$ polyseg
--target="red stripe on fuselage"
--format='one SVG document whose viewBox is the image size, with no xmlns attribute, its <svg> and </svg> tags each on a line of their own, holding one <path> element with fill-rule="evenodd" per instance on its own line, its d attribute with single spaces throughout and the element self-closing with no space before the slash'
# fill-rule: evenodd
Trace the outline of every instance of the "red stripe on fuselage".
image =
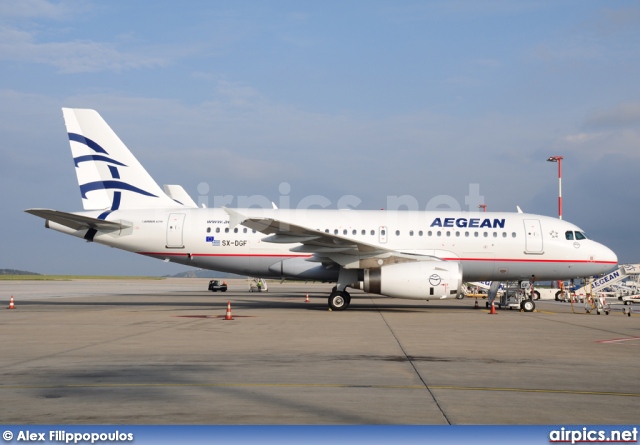
<svg viewBox="0 0 640 445">
<path fill-rule="evenodd" d="M 191 255 L 191 257 L 259 257 L 289 258 L 308 258 L 313 255 L 303 255 L 281 254 L 217 254 L 195 253 L 188 253 L 166 252 L 135 252 L 142 255 L 161 256 L 184 256 Z"/>
<path fill-rule="evenodd" d="M 607 261 L 573 260 L 545 259 L 520 259 L 498 258 L 441 258 L 442 260 L 449 261 L 463 261 L 506 262 L 513 262 L 536 263 L 577 263 L 608 264 L 615 265 L 619 263 L 615 262 Z"/>
<path fill-rule="evenodd" d="M 468 261 L 491 262 L 510 262 L 533 263 L 576 263 L 609 264 L 614 265 L 618 262 L 604 261 L 574 260 L 538 259 L 521 259 L 499 258 L 440 258 L 446 261 Z M 191 253 L 191 257 L 263 257 L 286 258 L 309 258 L 313 255 L 272 254 L 227 254 Z M 190 253 L 167 252 L 137 252 L 138 254 L 156 256 L 186 256 Z"/>
</svg>

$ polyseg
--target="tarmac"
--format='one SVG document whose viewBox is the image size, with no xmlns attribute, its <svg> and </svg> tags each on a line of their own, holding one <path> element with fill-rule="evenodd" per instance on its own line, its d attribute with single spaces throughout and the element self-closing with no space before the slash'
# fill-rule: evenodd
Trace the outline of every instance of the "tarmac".
<svg viewBox="0 0 640 445">
<path fill-rule="evenodd" d="M 0 288 L 0 333 L 2 340 L 0 359 L 0 424 L 213 424 L 218 425 L 467 424 L 637 424 L 640 404 L 640 307 L 629 317 L 616 307 L 609 315 L 586 314 L 582 306 L 542 300 L 534 314 L 502 309 L 492 316 L 480 300 L 480 309 L 474 309 L 474 299 L 423 302 L 390 299 L 353 290 L 351 306 L 345 312 L 328 311 L 327 298 L 332 284 L 304 283 L 270 283 L 269 292 L 250 293 L 245 280 L 230 280 L 228 293 L 207 292 L 207 279 L 169 279 L 157 280 L 1 281 Z M 4 309 L 14 295 L 16 309 Z M 230 301 L 233 320 L 224 319 Z"/>
</svg>

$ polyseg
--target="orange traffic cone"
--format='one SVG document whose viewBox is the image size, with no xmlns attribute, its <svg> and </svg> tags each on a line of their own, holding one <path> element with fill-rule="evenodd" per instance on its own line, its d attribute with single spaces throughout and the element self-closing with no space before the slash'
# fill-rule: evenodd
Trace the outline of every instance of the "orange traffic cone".
<svg viewBox="0 0 640 445">
<path fill-rule="evenodd" d="M 233 320 L 233 318 L 231 314 L 231 309 L 230 302 L 228 302 L 228 304 L 225 318 L 223 319 L 226 320 Z"/>
<path fill-rule="evenodd" d="M 495 306 L 493 301 L 492 300 L 491 307 L 489 314 L 496 314 L 496 311 Z"/>
<path fill-rule="evenodd" d="M 9 309 L 15 309 L 14 301 L 14 297 L 12 296 L 11 295 L 10 302 L 8 308 Z"/>
<path fill-rule="evenodd" d="M 476 299 L 474 308 L 477 309 L 479 308 L 478 301 L 477 299 Z"/>
<path fill-rule="evenodd" d="M 309 297 L 307 292 L 306 296 L 305 303 L 309 303 L 310 302 Z"/>
</svg>

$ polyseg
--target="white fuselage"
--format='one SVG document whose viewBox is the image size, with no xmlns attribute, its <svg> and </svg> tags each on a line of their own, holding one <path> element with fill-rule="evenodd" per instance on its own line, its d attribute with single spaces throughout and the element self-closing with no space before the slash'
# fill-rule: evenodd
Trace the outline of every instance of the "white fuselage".
<svg viewBox="0 0 640 445">
<path fill-rule="evenodd" d="M 552 280 L 591 276 L 607 272 L 617 265 L 617 257 L 609 248 L 590 239 L 576 240 L 566 232 L 581 231 L 576 225 L 554 218 L 537 215 L 514 213 L 472 213 L 445 211 L 432 212 L 337 210 L 241 209 L 243 213 L 276 219 L 356 241 L 382 247 L 405 254 L 426 255 L 460 263 L 465 281 L 530 279 L 534 274 L 537 280 Z M 105 220 L 126 223 L 132 227 L 109 233 L 98 232 L 92 241 L 152 257 L 196 267 L 260 277 L 298 278 L 335 281 L 339 268 L 324 267 L 317 261 L 313 262 L 311 253 L 291 251 L 301 244 L 282 244 L 262 241 L 267 235 L 243 226 L 230 227 L 228 212 L 223 209 L 187 209 L 115 210 Z M 50 228 L 83 238 L 87 230 L 74 230 L 49 221 Z M 97 217 L 101 212 L 82 212 L 76 214 Z"/>
</svg>

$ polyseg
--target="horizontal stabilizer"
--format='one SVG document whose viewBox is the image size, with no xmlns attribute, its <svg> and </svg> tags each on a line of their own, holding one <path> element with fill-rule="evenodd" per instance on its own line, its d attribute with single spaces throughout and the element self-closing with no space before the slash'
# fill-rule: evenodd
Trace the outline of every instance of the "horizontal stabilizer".
<svg viewBox="0 0 640 445">
<path fill-rule="evenodd" d="M 70 228 L 74 230 L 93 229 L 103 231 L 110 231 L 119 230 L 130 226 L 118 222 L 101 220 L 100 219 L 48 209 L 27 209 L 25 212 L 62 225 Z"/>
</svg>

